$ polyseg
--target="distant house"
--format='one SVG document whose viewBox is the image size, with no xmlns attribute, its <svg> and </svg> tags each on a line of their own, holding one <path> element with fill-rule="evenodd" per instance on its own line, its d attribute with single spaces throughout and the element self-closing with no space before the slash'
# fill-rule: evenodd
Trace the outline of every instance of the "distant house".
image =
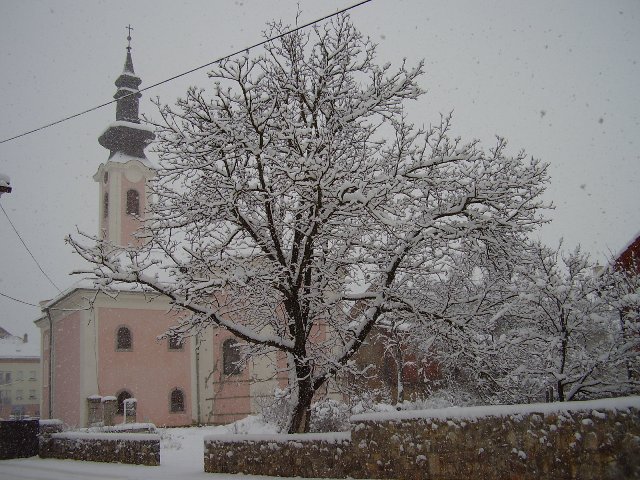
<svg viewBox="0 0 640 480">
<path fill-rule="evenodd" d="M 35 416 L 40 416 L 40 398 L 41 392 L 39 342 L 29 342 L 27 334 L 22 337 L 12 335 L 0 327 L 0 418 L 7 419 L 12 417 Z"/>
<path fill-rule="evenodd" d="M 615 263 L 616 268 L 640 274 L 640 233 L 635 235 L 630 243 L 622 249 L 620 253 L 616 256 Z"/>
<path fill-rule="evenodd" d="M 175 323 L 178 313 L 171 311 L 168 299 L 137 289 L 121 289 L 115 297 L 102 293 L 89 281 L 81 281 L 52 299 L 41 302 L 42 316 L 35 321 L 41 332 L 43 366 L 41 410 L 43 418 L 58 418 L 70 425 L 86 427 L 89 417 L 88 399 L 116 397 L 118 408 L 117 422 L 122 421 L 124 400 L 132 397 L 137 399 L 137 420 L 170 426 L 231 422 L 258 410 L 261 397 L 272 396 L 274 388 L 283 381 L 276 367 L 279 361 L 276 357 L 238 367 L 238 342 L 225 330 L 209 328 L 197 337 L 181 340 L 177 338 L 159 338 Z M 93 178 L 98 184 L 99 206 L 99 234 L 119 245 L 135 244 L 142 241 L 133 234 L 144 225 L 142 218 L 149 196 L 147 181 L 155 176 L 156 169 L 143 150 L 155 136 L 152 130 L 140 123 L 138 112 L 141 80 L 134 72 L 131 52 L 128 46 L 124 70 L 116 81 L 116 119 L 99 137 L 99 143 L 109 151 L 108 159 L 99 165 Z"/>
</svg>

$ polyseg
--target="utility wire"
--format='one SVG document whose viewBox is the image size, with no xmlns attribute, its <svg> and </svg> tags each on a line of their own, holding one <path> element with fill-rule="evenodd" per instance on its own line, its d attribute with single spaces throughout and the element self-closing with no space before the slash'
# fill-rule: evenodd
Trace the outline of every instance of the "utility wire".
<svg viewBox="0 0 640 480">
<path fill-rule="evenodd" d="M 0 202 L 0 207 L 5 215 L 9 223 L 16 234 L 27 251 L 42 273 L 53 286 L 60 292 L 61 292 L 60 288 L 56 285 L 43 269 L 40 264 L 31 251 L 14 225 L 9 216 L 4 208 Z"/>
<path fill-rule="evenodd" d="M 41 306 L 36 304 L 19 299 L 6 294 L 0 291 L 0 296 L 4 297 L 11 300 L 25 305 L 41 308 Z M 79 308 L 73 309 L 65 309 L 52 307 L 48 310 L 61 311 L 70 311 L 70 312 L 90 310 L 92 308 L 90 307 Z"/>
<path fill-rule="evenodd" d="M 0 292 L 0 296 L 4 297 L 16 302 L 30 306 L 39 307 L 39 305 L 22 300 L 19 299 L 11 296 L 4 293 Z"/>
<path fill-rule="evenodd" d="M 146 87 L 139 90 L 140 93 L 164 84 L 194 72 L 228 59 L 243 52 L 247 52 L 252 49 L 256 48 L 325 20 L 346 12 L 373 1 L 374 0 L 364 0 L 355 4 L 302 25 L 275 36 L 271 37 L 247 47 L 238 50 L 232 53 L 197 67 L 191 69 Z M 115 99 L 69 116 L 26 132 L 17 135 L 0 141 L 0 144 L 5 143 L 67 121 L 115 103 L 119 100 Z M 137 94 L 137 92 L 133 92 L 119 98 L 120 99 Z"/>
<path fill-rule="evenodd" d="M 53 286 L 61 293 L 61 289 L 56 285 L 43 269 L 33 254 L 30 250 L 0 202 L 0 207 L 7 218 L 11 226 L 25 248 L 42 273 Z M 0 296 L 4 297 L 19 303 L 40 308 L 40 306 L 33 303 L 18 299 L 0 292 Z M 81 307 L 76 303 L 77 308 L 72 309 L 58 308 L 50 308 L 50 310 L 63 311 L 78 311 L 89 310 L 91 307 Z"/>
</svg>

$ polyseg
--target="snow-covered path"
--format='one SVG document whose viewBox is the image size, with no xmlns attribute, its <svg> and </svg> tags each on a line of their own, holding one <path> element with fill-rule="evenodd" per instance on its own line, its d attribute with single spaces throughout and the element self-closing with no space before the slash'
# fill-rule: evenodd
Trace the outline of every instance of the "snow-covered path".
<svg viewBox="0 0 640 480">
<path fill-rule="evenodd" d="M 98 480 L 183 480 L 233 480 L 244 479 L 265 480 L 275 477 L 216 474 L 208 474 L 203 472 L 203 436 L 214 434 L 228 434 L 231 428 L 239 433 L 274 433 L 271 427 L 258 421 L 253 416 L 239 422 L 234 427 L 216 427 L 160 429 L 161 441 L 161 466 L 155 467 L 64 460 L 32 458 L 7 460 L 0 461 L 0 480 L 79 480 L 83 479 Z"/>
<path fill-rule="evenodd" d="M 203 469 L 203 436 L 212 433 L 212 428 L 161 429 L 161 467 L 151 467 L 67 460 L 41 459 L 37 457 L 0 461 L 0 480 L 26 479 L 35 480 L 45 479 L 49 480 L 68 479 L 116 480 L 179 479 L 183 478 L 194 479 L 202 479 L 239 478 L 236 476 L 204 474 Z"/>
</svg>

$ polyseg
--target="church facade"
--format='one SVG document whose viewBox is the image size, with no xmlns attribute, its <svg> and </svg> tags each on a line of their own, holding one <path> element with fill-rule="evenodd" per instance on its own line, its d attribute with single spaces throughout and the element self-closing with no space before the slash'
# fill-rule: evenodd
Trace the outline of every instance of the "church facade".
<svg viewBox="0 0 640 480">
<path fill-rule="evenodd" d="M 89 423 L 89 399 L 117 398 L 116 422 L 122 422 L 126 398 L 135 398 L 137 402 L 136 421 L 169 426 L 228 423 L 257 411 L 262 398 L 271 397 L 276 386 L 286 383 L 277 367 L 283 360 L 266 358 L 238 367 L 238 344 L 231 334 L 221 329 L 210 328 L 198 336 L 182 340 L 163 336 L 171 326 L 175 325 L 178 313 L 172 312 L 168 299 L 137 289 L 119 290 L 115 296 L 104 294 L 86 280 L 74 285 L 50 300 L 41 302 L 42 316 L 35 322 L 41 333 L 42 385 L 40 413 L 42 418 L 57 418 L 72 426 L 86 427 Z M 143 227 L 142 218 L 149 200 L 148 181 L 154 177 L 156 168 L 146 155 L 144 150 L 154 138 L 153 129 L 141 124 L 139 117 L 140 79 L 135 73 L 129 45 L 123 71 L 116 81 L 116 118 L 99 137 L 99 143 L 109 151 L 108 159 L 100 164 L 93 178 L 97 182 L 99 201 L 99 234 L 119 245 L 135 244 L 143 240 L 133 235 Z"/>
</svg>

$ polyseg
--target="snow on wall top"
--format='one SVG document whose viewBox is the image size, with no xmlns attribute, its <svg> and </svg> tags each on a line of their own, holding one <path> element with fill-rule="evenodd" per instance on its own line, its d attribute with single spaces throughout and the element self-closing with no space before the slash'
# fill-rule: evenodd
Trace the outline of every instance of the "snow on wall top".
<svg viewBox="0 0 640 480">
<path fill-rule="evenodd" d="M 14 336 L 8 336 L 10 337 L 0 338 L 0 358 L 6 359 L 9 358 L 17 358 L 21 359 L 30 358 L 40 358 L 40 347 L 39 342 L 24 342 L 23 338 Z"/>
<path fill-rule="evenodd" d="M 40 419 L 39 422 L 40 425 L 63 425 L 63 424 L 62 420 L 58 419 Z"/>
<path fill-rule="evenodd" d="M 502 417 L 535 413 L 547 414 L 571 411 L 582 411 L 603 410 L 608 411 L 625 410 L 631 407 L 640 409 L 640 396 L 625 397 L 585 401 L 542 403 L 518 405 L 497 405 L 466 407 L 451 407 L 438 409 L 371 413 L 355 415 L 350 418 L 352 423 L 361 422 L 395 421 L 421 419 L 436 419 L 440 420 L 453 419 L 477 419 L 485 417 Z"/>
<path fill-rule="evenodd" d="M 351 440 L 351 432 L 330 432 L 328 433 L 283 434 L 237 434 L 209 435 L 204 437 L 204 441 L 211 441 L 227 443 L 252 441 L 255 442 L 262 441 L 278 443 L 295 442 L 305 442 L 322 441 L 330 443 L 336 443 Z"/>
<path fill-rule="evenodd" d="M 130 441 L 159 441 L 161 437 L 157 434 L 131 433 L 96 433 L 74 432 L 63 432 L 61 433 L 55 433 L 51 435 L 51 438 L 81 440 L 107 440 Z"/>
</svg>

